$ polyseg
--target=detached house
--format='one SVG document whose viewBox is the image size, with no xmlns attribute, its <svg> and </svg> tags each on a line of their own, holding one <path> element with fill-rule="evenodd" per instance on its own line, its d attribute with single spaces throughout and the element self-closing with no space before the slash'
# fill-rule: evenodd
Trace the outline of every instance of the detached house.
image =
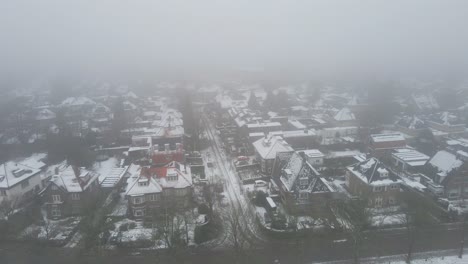
<svg viewBox="0 0 468 264">
<path fill-rule="evenodd" d="M 45 202 L 48 218 L 56 219 L 69 216 L 82 214 L 86 208 L 90 203 L 94 202 L 97 197 L 99 190 L 98 178 L 99 174 L 93 173 L 82 168 L 72 166 L 68 166 L 63 170 L 61 171 L 57 168 L 48 185 L 42 192 L 43 199 Z"/>
<path fill-rule="evenodd" d="M 130 217 L 139 219 L 152 216 L 157 215 L 159 211 L 168 208 L 183 208 L 189 205 L 192 197 L 192 177 L 190 167 L 174 161 L 163 167 L 142 167 L 139 175 L 134 176 L 128 179 L 128 183 L 126 191 L 126 196 L 128 200 L 128 213 Z"/>
<path fill-rule="evenodd" d="M 6 200 L 11 202 L 13 206 L 32 198 L 36 194 L 42 189 L 41 181 L 41 177 L 47 165 L 41 161 L 46 156 L 42 154 L 37 154 L 25 159 L 14 161 L 10 161 L 0 165 L 0 202 Z"/>
<path fill-rule="evenodd" d="M 280 136 L 268 136 L 263 138 L 259 139 L 253 143 L 256 152 L 256 156 L 260 163 L 261 167 L 261 172 L 268 175 L 271 173 L 274 161 L 276 157 L 277 153 L 284 152 L 291 152 L 295 150 Z"/>
<path fill-rule="evenodd" d="M 278 187 L 281 199 L 288 207 L 292 201 L 300 209 L 306 209 L 309 207 L 321 208 L 327 205 L 323 202 L 326 200 L 335 199 L 339 198 L 339 194 L 333 183 L 321 177 L 319 172 L 313 167 L 307 155 L 302 151 L 299 151 L 291 153 L 280 153 L 275 161 L 275 165 L 273 170 L 272 177 Z"/>
<path fill-rule="evenodd" d="M 371 158 L 351 166 L 347 167 L 346 178 L 346 183 L 351 194 L 355 196 L 360 196 L 369 200 L 369 206 L 379 208 L 393 206 L 398 204 L 398 194 L 400 193 L 402 181 L 393 173 L 385 167 L 385 165 L 376 158 Z"/>
<path fill-rule="evenodd" d="M 441 150 L 436 153 L 429 161 L 426 166 L 430 167 L 429 171 L 433 170 L 433 172 L 427 174 L 433 181 L 428 187 L 433 193 L 444 196 L 450 199 L 457 199 L 465 197 L 468 193 L 468 175 L 463 165 L 463 161 L 457 158 L 457 156 L 445 150 Z"/>
</svg>

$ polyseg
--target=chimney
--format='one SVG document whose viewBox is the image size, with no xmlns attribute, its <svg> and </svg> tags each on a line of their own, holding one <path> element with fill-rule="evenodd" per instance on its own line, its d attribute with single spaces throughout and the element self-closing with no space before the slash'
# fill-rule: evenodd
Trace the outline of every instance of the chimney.
<svg viewBox="0 0 468 264">
<path fill-rule="evenodd" d="M 79 179 L 80 173 L 80 168 L 76 166 L 72 165 L 72 167 L 74 174 L 77 179 Z"/>
<path fill-rule="evenodd" d="M 164 143 L 165 149 L 166 153 L 167 152 L 170 150 L 170 146 L 167 142 L 165 145 Z"/>
<path fill-rule="evenodd" d="M 306 161 L 307 159 L 305 153 L 303 151 L 299 151 L 298 154 L 302 157 L 303 161 Z"/>
<path fill-rule="evenodd" d="M 54 174 L 57 175 L 59 174 L 59 168 L 57 165 L 54 169 Z"/>
</svg>

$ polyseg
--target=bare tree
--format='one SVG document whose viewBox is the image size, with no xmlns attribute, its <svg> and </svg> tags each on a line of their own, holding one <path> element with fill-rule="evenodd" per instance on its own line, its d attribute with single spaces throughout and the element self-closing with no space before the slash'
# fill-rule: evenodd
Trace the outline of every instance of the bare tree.
<svg viewBox="0 0 468 264">
<path fill-rule="evenodd" d="M 411 263 L 414 245 L 420 232 L 422 228 L 431 224 L 435 221 L 431 214 L 431 206 L 428 200 L 420 195 L 414 192 L 408 191 L 402 193 L 400 197 L 401 201 L 401 214 L 400 218 L 401 222 L 405 227 L 407 236 L 407 248 L 406 263 Z"/>
<path fill-rule="evenodd" d="M 4 218 L 6 220 L 8 220 L 9 216 L 13 213 L 16 206 L 16 200 L 18 199 L 3 199 L 0 203 L 0 216 Z"/>
<path fill-rule="evenodd" d="M 336 215 L 338 220 L 342 226 L 345 232 L 349 235 L 352 240 L 353 244 L 353 263 L 359 263 L 360 257 L 360 252 L 362 244 L 365 238 L 365 234 L 364 232 L 370 224 L 370 219 L 371 215 L 369 209 L 367 208 L 368 200 L 363 198 L 353 199 L 345 201 L 338 202 L 333 205 L 333 210 Z"/>
<path fill-rule="evenodd" d="M 242 263 L 242 260 L 245 256 L 245 251 L 250 244 L 249 240 L 245 236 L 244 227 L 242 224 L 242 212 L 240 207 L 233 206 L 230 211 L 226 217 L 225 222 L 225 227 L 227 231 L 228 238 L 232 244 L 237 263 Z"/>
</svg>

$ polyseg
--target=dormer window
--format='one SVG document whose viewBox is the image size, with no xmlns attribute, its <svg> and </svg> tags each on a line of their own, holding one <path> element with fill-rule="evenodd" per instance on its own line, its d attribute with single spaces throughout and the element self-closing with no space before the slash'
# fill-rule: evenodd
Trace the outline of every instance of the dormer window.
<svg viewBox="0 0 468 264">
<path fill-rule="evenodd" d="M 379 174 L 381 178 L 388 178 L 388 174 L 389 174 L 387 169 L 383 168 L 379 168 L 378 171 Z"/>
<path fill-rule="evenodd" d="M 171 173 L 173 174 L 168 174 L 167 176 L 167 180 L 170 181 L 178 181 L 178 174 L 176 173 Z"/>
<path fill-rule="evenodd" d="M 141 186 L 148 186 L 149 184 L 149 180 L 147 178 L 143 178 L 138 180 L 138 185 Z"/>
</svg>

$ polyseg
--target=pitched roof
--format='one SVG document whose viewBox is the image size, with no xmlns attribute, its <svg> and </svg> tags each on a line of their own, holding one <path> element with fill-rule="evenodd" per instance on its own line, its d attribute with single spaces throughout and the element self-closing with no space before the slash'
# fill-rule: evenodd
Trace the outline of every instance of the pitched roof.
<svg viewBox="0 0 468 264">
<path fill-rule="evenodd" d="M 429 161 L 429 164 L 438 169 L 438 174 L 443 177 L 448 175 L 447 174 L 451 171 L 459 167 L 464 163 L 455 156 L 455 155 L 448 152 L 444 150 L 440 150 L 442 151 L 438 151 Z"/>
<path fill-rule="evenodd" d="M 16 161 L 10 161 L 0 165 L 0 188 L 9 188 L 37 174 L 47 165 L 41 161 L 46 155 L 42 153 L 40 154 L 36 154 L 30 157 Z"/>
<path fill-rule="evenodd" d="M 346 108 L 342 108 L 334 117 L 335 120 L 338 121 L 352 121 L 356 119 L 354 114 L 353 114 L 349 108 L 345 107 Z"/>
<path fill-rule="evenodd" d="M 82 192 L 87 189 L 94 181 L 98 180 L 99 174 L 91 172 L 83 168 L 75 169 L 71 166 L 67 166 L 66 168 L 57 175 L 53 175 L 50 181 L 59 187 L 68 192 Z"/>
<path fill-rule="evenodd" d="M 373 157 L 363 161 L 355 164 L 351 166 L 347 167 L 347 169 L 367 184 L 376 185 L 384 185 L 396 182 L 401 182 L 401 180 L 390 170 L 380 161 L 376 158 Z"/>
<path fill-rule="evenodd" d="M 287 152 L 294 151 L 293 149 L 282 137 L 278 136 L 268 136 L 270 137 L 265 137 L 257 140 L 253 144 L 257 152 L 262 158 L 263 159 L 275 159 L 277 153 L 282 152 Z"/>
</svg>

